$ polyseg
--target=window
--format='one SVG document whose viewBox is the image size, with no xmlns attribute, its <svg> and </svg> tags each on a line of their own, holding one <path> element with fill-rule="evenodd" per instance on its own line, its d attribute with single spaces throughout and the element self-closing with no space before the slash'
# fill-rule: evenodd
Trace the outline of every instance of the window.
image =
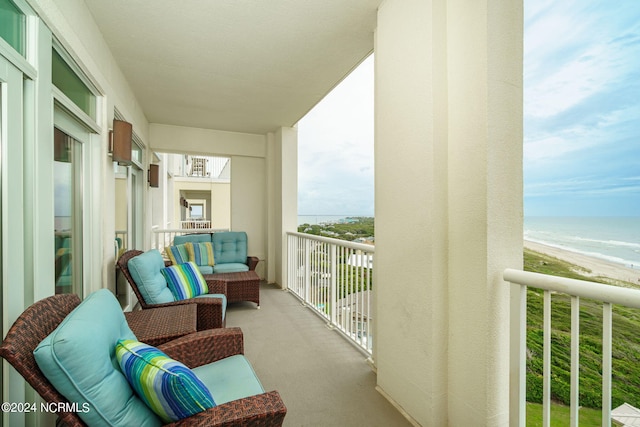
<svg viewBox="0 0 640 427">
<path fill-rule="evenodd" d="M 0 37 L 3 39 L 12 47 L 23 56 L 25 56 L 26 20 L 26 16 L 15 5 L 11 0 L 0 0 Z"/>
<path fill-rule="evenodd" d="M 53 49 L 52 56 L 52 80 L 54 85 L 78 107 L 92 119 L 96 120 L 96 97 L 89 88 L 72 68 L 68 64 L 56 49 Z"/>
</svg>

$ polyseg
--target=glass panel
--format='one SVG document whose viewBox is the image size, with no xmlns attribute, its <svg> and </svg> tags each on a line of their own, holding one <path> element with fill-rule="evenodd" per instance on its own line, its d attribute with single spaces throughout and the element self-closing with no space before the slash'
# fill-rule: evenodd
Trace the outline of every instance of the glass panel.
<svg viewBox="0 0 640 427">
<path fill-rule="evenodd" d="M 2 133 L 3 113 L 2 108 L 3 104 L 2 99 L 2 85 L 0 82 L 0 214 L 2 211 L 2 146 L 2 139 L 3 131 Z M 0 310 L 4 311 L 4 301 L 3 297 L 4 293 L 3 288 L 3 279 L 2 269 L 3 263 L 1 260 L 3 259 L 2 254 L 2 221 L 0 218 Z M 5 403 L 4 392 L 4 387 L 0 387 L 0 400 Z M 3 322 L 4 316 L 0 316 L 0 331 L 4 332 L 4 326 Z M 3 369 L 0 368 L 0 384 L 4 384 Z M 2 213 L 1 219 L 4 215 Z"/>
<path fill-rule="evenodd" d="M 128 215 L 127 192 L 127 177 L 128 171 L 126 166 L 117 165 L 115 173 L 115 246 L 115 250 L 116 260 L 128 247 Z"/>
<path fill-rule="evenodd" d="M 53 84 L 83 111 L 89 116 L 94 119 L 96 118 L 96 97 L 76 74 L 55 49 L 53 49 L 52 64 L 52 76 Z"/>
<path fill-rule="evenodd" d="M 0 37 L 4 39 L 7 43 L 23 56 L 25 55 L 26 16 L 18 9 L 12 1 L 8 0 L 0 0 Z"/>
<path fill-rule="evenodd" d="M 54 133 L 54 205 L 55 227 L 55 293 L 75 293 L 82 298 L 82 227 L 79 190 L 81 163 L 81 151 L 82 147 L 80 143 L 59 129 L 55 128 Z"/>
<path fill-rule="evenodd" d="M 142 194 L 143 190 L 142 186 L 144 183 L 142 176 L 142 171 L 133 166 L 131 168 L 131 197 L 132 233 L 132 248 L 141 250 L 143 247 L 142 206 Z"/>
<path fill-rule="evenodd" d="M 132 144 L 132 160 L 138 164 L 142 164 L 142 150 L 136 143 Z"/>
</svg>

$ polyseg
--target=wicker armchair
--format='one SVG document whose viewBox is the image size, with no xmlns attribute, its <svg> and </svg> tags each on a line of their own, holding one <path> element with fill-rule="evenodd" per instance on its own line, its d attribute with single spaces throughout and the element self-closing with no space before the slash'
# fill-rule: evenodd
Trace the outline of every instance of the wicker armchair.
<svg viewBox="0 0 640 427">
<path fill-rule="evenodd" d="M 198 331 L 216 328 L 223 328 L 225 325 L 225 320 L 223 316 L 223 311 L 222 300 L 215 298 L 198 298 L 159 304 L 150 304 L 146 302 L 130 273 L 128 266 L 129 260 L 143 253 L 142 251 L 134 250 L 129 250 L 122 254 L 117 262 L 117 266 L 123 274 L 134 292 L 142 309 L 146 309 L 164 307 L 186 304 L 197 304 L 197 327 Z M 214 294 L 227 294 L 226 283 L 216 283 L 209 286 L 209 293 Z"/>
<path fill-rule="evenodd" d="M 0 356 L 7 360 L 25 379 L 47 403 L 69 403 L 51 384 L 42 373 L 35 360 L 33 352 L 40 342 L 51 333 L 81 301 L 75 294 L 52 296 L 37 302 L 24 311 L 9 330 L 0 347 Z M 273 391 L 228 402 L 209 409 L 192 416 L 167 425 L 172 426 L 281 426 L 286 414 L 286 408 L 277 391 Z M 243 340 L 242 331 L 238 328 L 208 330 L 191 334 L 158 346 L 166 354 L 192 368 L 204 365 L 234 355 L 243 353 Z M 58 417 L 65 426 L 82 426 L 86 425 L 75 412 L 58 412 Z"/>
</svg>

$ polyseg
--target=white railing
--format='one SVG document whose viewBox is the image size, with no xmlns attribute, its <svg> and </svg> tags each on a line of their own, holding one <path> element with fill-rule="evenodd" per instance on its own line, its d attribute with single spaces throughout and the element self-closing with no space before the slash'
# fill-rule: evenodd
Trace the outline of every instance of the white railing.
<svg viewBox="0 0 640 427">
<path fill-rule="evenodd" d="M 229 158 L 217 157 L 189 156 L 183 156 L 181 170 L 177 172 L 178 176 L 183 176 L 195 178 L 204 178 L 225 179 L 229 179 Z"/>
<path fill-rule="evenodd" d="M 588 298 L 602 303 L 603 311 L 602 348 L 602 426 L 611 426 L 612 331 L 612 304 L 635 308 L 640 308 L 640 290 L 626 288 L 511 269 L 504 271 L 504 280 L 519 288 L 514 289 L 517 294 L 517 307 L 512 307 L 511 326 L 512 330 L 511 351 L 511 370 L 512 374 L 511 391 L 511 426 L 526 426 L 526 372 L 527 350 L 527 287 L 535 288 L 544 290 L 543 311 L 543 426 L 550 426 L 551 387 L 551 293 L 562 293 L 571 297 L 571 338 L 570 425 L 578 427 L 579 393 L 578 387 L 579 371 L 579 338 L 580 298 Z"/>
<path fill-rule="evenodd" d="M 327 321 L 329 326 L 339 331 L 360 349 L 369 355 L 372 354 L 373 327 L 372 269 L 375 247 L 341 240 L 294 232 L 288 232 L 288 290 L 299 298 L 302 302 Z"/>
<path fill-rule="evenodd" d="M 153 236 L 151 245 L 151 249 L 157 249 L 162 253 L 166 247 L 172 245 L 175 236 L 190 234 L 194 234 L 194 231 L 189 229 L 156 229 L 152 229 Z M 225 231 L 229 231 L 229 229 L 219 229 L 208 228 L 204 229 L 197 229 L 196 233 L 212 233 Z"/>
<path fill-rule="evenodd" d="M 190 219 L 188 220 L 180 221 L 180 228 L 183 229 L 211 229 L 211 220 L 201 219 Z"/>
</svg>

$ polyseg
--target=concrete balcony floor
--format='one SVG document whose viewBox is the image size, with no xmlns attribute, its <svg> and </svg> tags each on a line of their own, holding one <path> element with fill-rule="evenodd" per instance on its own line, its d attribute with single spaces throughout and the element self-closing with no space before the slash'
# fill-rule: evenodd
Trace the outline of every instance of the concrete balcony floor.
<svg viewBox="0 0 640 427">
<path fill-rule="evenodd" d="M 375 374 L 366 361 L 366 356 L 355 348 L 338 333 L 327 328 L 325 322 L 306 307 L 294 296 L 274 286 L 263 283 L 261 287 L 261 309 L 257 310 L 255 304 L 250 302 L 230 303 L 227 312 L 227 327 L 241 327 L 244 334 L 245 354 L 252 364 L 265 389 L 279 391 L 288 410 L 284 426 L 339 426 L 343 427 L 376 426 L 386 427 L 411 425 L 392 405 L 375 390 Z"/>
</svg>

